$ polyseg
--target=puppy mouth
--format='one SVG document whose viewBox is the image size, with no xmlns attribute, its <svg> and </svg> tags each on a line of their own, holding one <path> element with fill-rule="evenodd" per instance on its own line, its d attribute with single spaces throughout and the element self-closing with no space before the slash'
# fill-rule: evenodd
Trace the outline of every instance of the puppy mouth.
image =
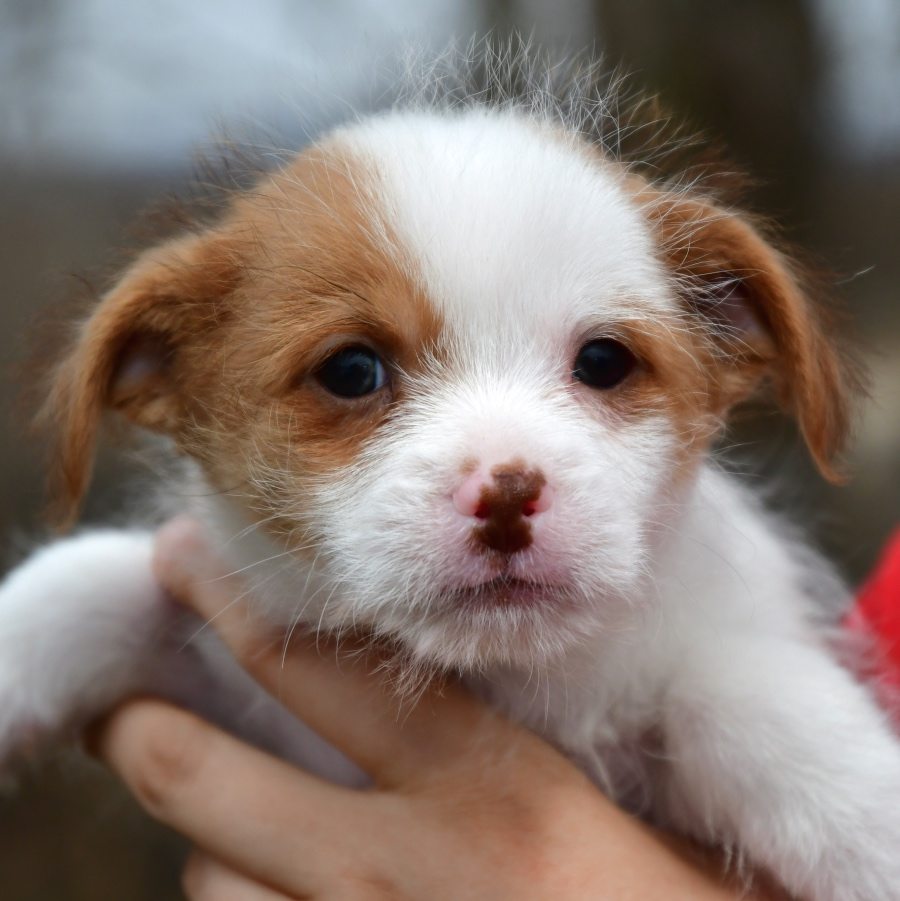
<svg viewBox="0 0 900 901">
<path fill-rule="evenodd" d="M 564 593 L 561 585 L 501 575 L 476 585 L 456 588 L 451 592 L 451 600 L 459 606 L 474 609 L 516 609 L 531 608 L 550 604 L 557 605 Z"/>
</svg>

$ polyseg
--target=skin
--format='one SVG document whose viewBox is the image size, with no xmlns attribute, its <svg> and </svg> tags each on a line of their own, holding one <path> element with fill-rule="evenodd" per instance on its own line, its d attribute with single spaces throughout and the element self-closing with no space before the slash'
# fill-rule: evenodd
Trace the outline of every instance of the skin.
<svg viewBox="0 0 900 901">
<path fill-rule="evenodd" d="M 271 901 L 302 898 L 517 899 L 687 899 L 701 901 L 772 898 L 726 880 L 713 856 L 656 832 L 615 807 L 565 758 L 542 740 L 484 707 L 455 684 L 428 687 L 414 704 L 400 701 L 387 684 L 389 677 L 373 652 L 348 653 L 305 636 L 284 652 L 283 638 L 267 633 L 240 598 L 247 594 L 239 579 L 209 552 L 197 523 L 180 518 L 165 526 L 157 538 L 156 573 L 171 594 L 210 623 L 257 681 L 373 777 L 374 788 L 362 792 L 334 786 L 243 743 L 189 713 L 153 698 L 128 701 L 92 732 L 91 749 L 117 773 L 150 815 L 186 836 L 196 846 L 184 873 L 184 889 L 190 901 Z"/>
</svg>

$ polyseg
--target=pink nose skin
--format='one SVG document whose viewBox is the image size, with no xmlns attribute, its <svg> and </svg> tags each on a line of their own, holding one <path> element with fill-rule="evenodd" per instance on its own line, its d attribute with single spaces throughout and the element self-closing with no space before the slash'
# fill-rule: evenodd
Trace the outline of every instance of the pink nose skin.
<svg viewBox="0 0 900 901">
<path fill-rule="evenodd" d="M 536 469 L 529 469 L 519 460 L 494 467 L 488 474 L 479 468 L 465 477 L 453 494 L 452 498 L 455 509 L 462 515 L 476 520 L 473 536 L 478 547 L 505 554 L 513 554 L 530 546 L 532 539 L 531 518 L 548 510 L 553 503 L 553 493 L 542 473 Z"/>
<path fill-rule="evenodd" d="M 454 507 L 462 515 L 486 520 L 490 515 L 490 503 L 483 499 L 488 496 L 498 483 L 479 469 L 467 476 L 454 492 L 452 496 Z M 527 517 L 547 511 L 552 504 L 552 489 L 545 483 L 540 487 L 536 497 L 522 497 L 521 515 Z"/>
<path fill-rule="evenodd" d="M 480 504 L 482 492 L 487 482 L 486 476 L 479 469 L 467 475 L 453 493 L 452 498 L 455 509 L 464 516 L 469 517 L 475 516 Z"/>
</svg>

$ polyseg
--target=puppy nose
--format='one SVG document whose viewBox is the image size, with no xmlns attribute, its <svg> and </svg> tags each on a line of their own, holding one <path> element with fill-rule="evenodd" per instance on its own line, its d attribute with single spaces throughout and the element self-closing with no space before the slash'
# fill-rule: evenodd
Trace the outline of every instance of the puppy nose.
<svg viewBox="0 0 900 901">
<path fill-rule="evenodd" d="M 474 520 L 473 538 L 479 546 L 505 554 L 513 554 L 525 549 L 532 543 L 532 519 L 538 514 L 545 512 L 552 505 L 552 492 L 540 470 L 527 467 L 518 460 L 496 466 L 487 474 L 480 467 L 466 477 L 453 494 L 453 503 L 458 512 Z"/>
</svg>

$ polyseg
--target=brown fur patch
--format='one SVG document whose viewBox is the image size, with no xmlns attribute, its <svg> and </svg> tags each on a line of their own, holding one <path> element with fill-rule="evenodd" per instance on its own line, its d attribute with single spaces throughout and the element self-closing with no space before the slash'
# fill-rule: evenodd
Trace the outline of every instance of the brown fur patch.
<svg viewBox="0 0 900 901">
<path fill-rule="evenodd" d="M 371 211 L 366 172 L 338 152 L 318 148 L 302 156 L 234 208 L 233 226 L 247 236 L 244 283 L 232 302 L 241 312 L 221 335 L 223 355 L 236 376 L 212 392 L 226 420 L 215 434 L 229 441 L 227 447 L 205 444 L 206 462 L 213 473 L 251 458 L 258 469 L 256 479 L 265 486 L 272 479 L 313 479 L 353 461 L 372 433 L 391 415 L 387 401 L 404 393 L 403 373 L 416 372 L 437 349 L 441 322 L 419 287 L 414 268 L 381 240 L 386 225 L 377 221 Z M 390 389 L 354 401 L 332 396 L 314 379 L 317 368 L 335 351 L 352 344 L 365 344 L 380 354 L 392 377 Z M 233 482 L 241 472 L 222 472 L 223 483 Z M 249 445 L 237 458 L 233 451 L 235 441 Z M 295 497 L 301 486 L 294 484 L 285 495 Z"/>
<path fill-rule="evenodd" d="M 71 354 L 59 368 L 47 415 L 59 424 L 63 517 L 70 519 L 87 484 L 98 424 L 104 407 L 116 409 L 132 422 L 170 435 L 183 450 L 203 461 L 215 482 L 223 489 L 252 482 L 264 505 L 286 503 L 304 488 L 299 482 L 352 462 L 370 434 L 390 417 L 388 399 L 404 391 L 403 372 L 415 372 L 437 348 L 441 322 L 418 285 L 415 269 L 391 244 L 390 232 L 372 214 L 370 174 L 334 146 L 315 147 L 234 201 L 220 223 L 204 233 L 171 242 L 144 255 L 105 298 L 81 330 Z M 390 389 L 355 401 L 334 397 L 315 381 L 315 371 L 328 355 L 349 344 L 366 344 L 378 353 L 393 376 Z"/>
</svg>

